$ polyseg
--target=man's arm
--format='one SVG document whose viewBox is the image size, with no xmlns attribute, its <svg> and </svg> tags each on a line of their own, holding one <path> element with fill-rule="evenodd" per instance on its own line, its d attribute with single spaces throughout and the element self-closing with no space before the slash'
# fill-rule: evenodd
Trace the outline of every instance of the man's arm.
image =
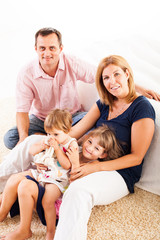
<svg viewBox="0 0 160 240">
<path fill-rule="evenodd" d="M 70 67 L 71 67 L 73 72 L 75 73 L 77 80 L 78 80 L 82 81 L 86 83 L 90 83 L 90 84 L 95 82 L 95 77 L 97 68 L 96 66 L 85 61 L 81 59 L 74 56 L 68 55 L 67 56 L 67 61 L 71 62 L 70 63 Z"/>
<path fill-rule="evenodd" d="M 17 144 L 18 144 L 24 140 L 28 135 L 29 125 L 29 118 L 28 113 L 22 112 L 18 112 L 17 111 L 16 116 L 17 127 L 19 135 L 19 140 Z"/>
<path fill-rule="evenodd" d="M 135 84 L 136 91 L 144 96 L 148 98 L 153 99 L 157 101 L 160 101 L 160 94 L 159 94 L 153 90 L 147 89 L 139 85 Z"/>
<path fill-rule="evenodd" d="M 83 61 L 77 58 L 73 58 L 72 60 L 73 66 L 72 66 L 74 71 L 75 71 L 77 78 L 77 79 L 87 83 L 94 83 L 95 81 L 95 77 L 97 68 L 93 65 Z M 148 98 L 153 99 L 157 101 L 160 101 L 160 94 L 156 92 L 153 90 L 147 89 L 137 84 L 135 84 L 136 91 L 144 96 Z"/>
</svg>

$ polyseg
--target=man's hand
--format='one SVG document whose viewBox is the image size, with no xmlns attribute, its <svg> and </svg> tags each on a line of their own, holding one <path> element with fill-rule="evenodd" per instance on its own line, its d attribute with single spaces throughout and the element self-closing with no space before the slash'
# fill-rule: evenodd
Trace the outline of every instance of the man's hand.
<svg viewBox="0 0 160 240">
<path fill-rule="evenodd" d="M 17 111 L 16 116 L 17 127 L 19 135 L 19 140 L 17 144 L 18 144 L 24 141 L 25 138 L 28 137 L 29 122 L 29 118 L 28 113 L 22 112 L 18 112 Z"/>
<path fill-rule="evenodd" d="M 152 90 L 148 89 L 145 90 L 145 95 L 143 96 L 146 96 L 148 98 L 153 99 L 157 101 L 160 101 L 160 94 L 159 94 L 156 92 Z"/>
<path fill-rule="evenodd" d="M 157 101 L 160 101 L 160 94 L 156 92 L 153 90 L 147 89 L 140 86 L 136 84 L 136 91 L 146 97 L 150 99 L 153 99 Z"/>
<path fill-rule="evenodd" d="M 24 135 L 24 136 L 20 138 L 16 145 L 17 145 L 24 141 L 26 137 L 27 139 L 28 135 Z"/>
</svg>

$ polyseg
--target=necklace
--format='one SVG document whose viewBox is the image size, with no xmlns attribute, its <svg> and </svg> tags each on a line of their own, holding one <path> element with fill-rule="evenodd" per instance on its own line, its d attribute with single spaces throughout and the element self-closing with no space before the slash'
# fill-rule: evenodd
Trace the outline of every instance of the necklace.
<svg viewBox="0 0 160 240">
<path fill-rule="evenodd" d="M 119 108 L 118 112 L 112 115 L 112 113 L 110 109 L 109 112 L 108 119 L 112 119 L 117 117 L 119 114 L 120 116 L 120 114 L 127 104 L 128 103 L 124 103 L 120 109 Z"/>
</svg>

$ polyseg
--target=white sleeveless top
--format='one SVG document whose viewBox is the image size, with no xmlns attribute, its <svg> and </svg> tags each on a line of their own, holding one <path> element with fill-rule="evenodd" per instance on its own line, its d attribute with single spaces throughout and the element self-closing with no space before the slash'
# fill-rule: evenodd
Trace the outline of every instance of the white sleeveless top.
<svg viewBox="0 0 160 240">
<path fill-rule="evenodd" d="M 39 163 L 41 163 L 47 166 L 48 166 L 49 171 L 44 171 L 43 169 L 43 173 L 38 173 L 38 171 L 36 170 L 31 169 L 31 172 L 34 178 L 43 185 L 45 184 L 43 183 L 52 183 L 57 185 L 62 193 L 66 190 L 69 184 L 69 172 L 70 170 L 63 169 L 57 159 L 54 153 L 54 149 L 53 147 L 49 147 L 51 148 L 45 150 L 45 151 L 35 155 L 34 160 L 34 162 Z M 65 153 L 68 148 L 71 142 L 76 140 L 75 138 L 71 138 L 65 145 L 60 145 L 60 147 Z"/>
</svg>

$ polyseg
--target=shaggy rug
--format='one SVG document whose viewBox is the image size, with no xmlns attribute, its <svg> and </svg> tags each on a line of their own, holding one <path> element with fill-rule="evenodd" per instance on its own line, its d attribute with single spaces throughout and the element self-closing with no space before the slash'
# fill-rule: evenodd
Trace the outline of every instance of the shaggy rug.
<svg viewBox="0 0 160 240">
<path fill-rule="evenodd" d="M 92 211 L 88 224 L 88 235 L 87 240 L 153 240 L 160 240 L 160 196 L 148 192 L 136 187 L 135 189 L 135 193 L 127 196 L 116 202 L 106 206 L 95 206 Z M 6 149 L 3 143 L 3 137 L 5 132 L 11 127 L 15 124 L 15 103 L 14 99 L 8 98 L 6 99 L 0 100 L 1 117 L 0 140 L 0 161 L 2 161 L 4 155 L 8 153 L 9 150 Z M 45 239 L 46 227 L 42 225 L 36 213 L 33 213 L 32 228 L 33 236 L 29 239 L 37 240 L 41 240 Z M 0 224 L 0 235 L 4 235 L 14 230 L 18 226 L 19 222 L 19 215 L 11 219 L 9 215 L 8 215 L 5 221 Z"/>
</svg>

